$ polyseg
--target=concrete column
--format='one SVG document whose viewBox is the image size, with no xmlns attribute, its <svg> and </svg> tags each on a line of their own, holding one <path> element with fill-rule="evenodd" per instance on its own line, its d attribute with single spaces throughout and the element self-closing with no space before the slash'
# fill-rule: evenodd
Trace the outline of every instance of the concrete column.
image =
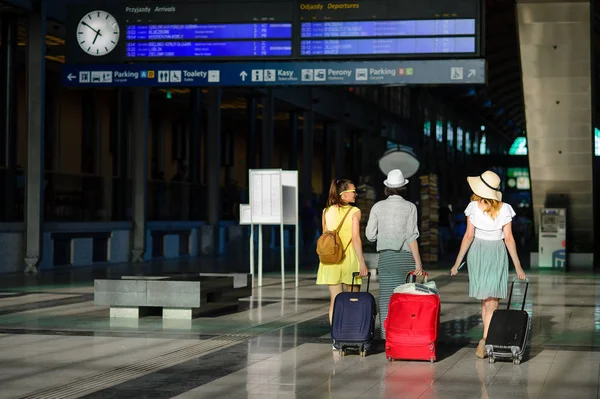
<svg viewBox="0 0 600 399">
<path fill-rule="evenodd" d="M 190 182 L 195 185 L 200 184 L 200 169 L 202 134 L 202 88 L 197 88 L 193 90 L 192 105 L 192 129 L 190 139 L 190 145 L 189 170 Z"/>
<path fill-rule="evenodd" d="M 208 91 L 208 111 L 206 143 L 205 151 L 206 169 L 206 177 L 207 185 L 206 189 L 207 199 L 207 229 L 203 231 L 202 252 L 206 254 L 218 252 L 219 246 L 220 197 L 221 153 L 221 104 L 222 90 L 219 88 L 210 88 Z"/>
<path fill-rule="evenodd" d="M 357 183 L 358 177 L 362 173 L 361 168 L 361 156 L 362 152 L 360 148 L 359 138 L 359 134 L 353 130 L 352 135 L 352 156 L 353 160 L 352 165 L 352 173 L 350 179 Z"/>
<path fill-rule="evenodd" d="M 333 156 L 332 145 L 332 132 L 333 130 L 330 124 L 326 124 L 324 129 L 323 136 L 323 161 L 322 188 L 322 198 L 325 199 L 327 198 L 332 178 L 332 174 Z"/>
<path fill-rule="evenodd" d="M 44 174 L 44 162 L 45 72 L 46 67 L 45 62 L 46 9 L 45 2 L 41 1 L 37 5 L 35 12 L 29 17 L 28 32 L 27 59 L 27 116 L 28 126 L 26 183 L 25 214 L 25 273 L 37 273 L 42 253 L 42 231 L 44 200 L 43 192 Z"/>
<path fill-rule="evenodd" d="M 289 114 L 290 126 L 290 152 L 289 156 L 288 169 L 293 170 L 298 170 L 298 142 L 299 132 L 298 115 L 296 112 L 292 112 Z"/>
<path fill-rule="evenodd" d="M 138 263 L 144 262 L 144 257 L 146 250 L 147 191 L 148 159 L 149 119 L 149 88 L 134 88 L 132 100 L 132 138 L 134 151 L 132 151 L 133 157 L 133 171 L 132 175 L 133 185 L 133 226 L 132 249 L 132 261 Z"/>
<path fill-rule="evenodd" d="M 130 200 L 129 191 L 131 187 L 129 180 L 129 173 L 130 155 L 129 146 L 130 138 L 129 119 L 131 103 L 130 100 L 130 93 L 125 89 L 119 88 L 117 91 L 113 109 L 111 112 L 111 118 L 114 118 L 110 128 L 114 131 L 115 140 L 112 144 L 113 162 L 113 171 L 116 171 L 118 178 L 117 184 L 115 188 L 116 193 L 113 197 L 113 217 L 117 220 L 126 220 L 128 207 L 132 206 Z"/>
<path fill-rule="evenodd" d="M 252 169 L 256 168 L 256 163 L 257 147 L 256 143 L 258 138 L 257 129 L 258 120 L 257 117 L 257 98 L 252 96 L 247 99 L 248 132 L 246 144 L 247 154 L 247 168 Z M 248 176 L 245 177 L 248 179 Z"/>
<path fill-rule="evenodd" d="M 341 124 L 336 124 L 333 126 L 334 132 L 334 149 L 333 149 L 335 161 L 334 174 L 334 178 L 338 179 L 345 178 L 346 171 L 345 166 L 345 126 Z"/>
<path fill-rule="evenodd" d="M 366 130 L 361 133 L 360 156 L 360 160 L 361 169 L 358 176 L 367 176 L 371 174 L 372 165 L 371 154 L 371 144 L 370 139 L 371 135 L 369 131 Z"/>
<path fill-rule="evenodd" d="M 12 221 L 16 219 L 16 193 L 17 139 L 18 120 L 17 107 L 17 46 L 18 42 L 17 31 L 18 21 L 16 15 L 7 13 L 1 20 L 2 27 L 0 49 L 0 92 L 2 96 L 0 100 L 0 122 L 0 142 L 2 146 L 0 152 L 0 166 L 6 167 L 6 172 L 3 196 L 3 209 L 0 209 L 0 220 Z"/>
<path fill-rule="evenodd" d="M 261 145 L 260 164 L 262 168 L 269 168 L 273 167 L 274 159 L 274 117 L 275 111 L 274 98 L 270 89 L 269 88 L 268 94 L 263 97 L 262 102 L 262 134 Z"/>
<path fill-rule="evenodd" d="M 314 114 L 311 110 L 304 113 L 303 130 L 303 134 L 302 139 L 303 143 L 302 148 L 302 162 L 299 169 L 300 173 L 301 185 L 300 193 L 301 197 L 304 201 L 312 199 L 312 180 L 314 149 Z"/>
</svg>

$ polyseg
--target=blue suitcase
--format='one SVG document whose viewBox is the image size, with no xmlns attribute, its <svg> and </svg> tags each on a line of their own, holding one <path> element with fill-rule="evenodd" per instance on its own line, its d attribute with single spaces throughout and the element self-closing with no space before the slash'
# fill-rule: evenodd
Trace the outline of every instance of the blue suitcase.
<svg viewBox="0 0 600 399">
<path fill-rule="evenodd" d="M 348 349 L 359 351 L 361 356 L 366 356 L 367 351 L 372 344 L 374 338 L 375 318 L 377 313 L 376 306 L 376 300 L 369 291 L 371 273 L 368 273 L 367 292 L 344 292 L 337 295 L 334 302 L 333 314 L 331 330 L 331 335 L 334 347 L 339 351 L 341 355 L 345 355 Z M 354 278 L 360 275 L 358 272 L 353 273 L 352 286 L 354 286 Z"/>
</svg>

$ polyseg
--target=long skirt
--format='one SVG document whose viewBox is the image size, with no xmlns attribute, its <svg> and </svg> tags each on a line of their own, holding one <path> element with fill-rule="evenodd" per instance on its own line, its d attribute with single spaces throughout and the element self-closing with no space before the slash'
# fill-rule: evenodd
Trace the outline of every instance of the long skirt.
<svg viewBox="0 0 600 399">
<path fill-rule="evenodd" d="M 489 298 L 497 298 L 502 299 L 506 298 L 508 289 L 508 256 L 506 247 L 503 240 L 497 240 L 491 241 L 475 238 L 469 250 L 467 257 L 467 261 L 469 281 L 469 296 L 481 300 Z"/>
<path fill-rule="evenodd" d="M 385 335 L 384 322 L 387 317 L 389 302 L 395 288 L 405 283 L 407 274 L 415 269 L 415 262 L 411 252 L 403 251 L 393 251 L 382 251 L 379 253 L 378 270 L 378 279 L 380 284 L 379 301 L 379 315 L 381 327 L 381 338 L 385 340 Z"/>
</svg>

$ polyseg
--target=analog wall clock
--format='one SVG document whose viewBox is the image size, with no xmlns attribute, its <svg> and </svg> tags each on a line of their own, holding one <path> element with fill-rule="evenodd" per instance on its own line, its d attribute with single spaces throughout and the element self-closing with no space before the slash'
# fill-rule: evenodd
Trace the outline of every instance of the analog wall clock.
<svg viewBox="0 0 600 399">
<path fill-rule="evenodd" d="M 79 45 L 83 51 L 92 56 L 103 56 L 109 54 L 116 46 L 119 40 L 120 32 L 118 23 L 114 16 L 105 11 L 100 10 L 96 10 L 86 14 L 80 21 L 78 25 L 76 34 Z"/>
</svg>

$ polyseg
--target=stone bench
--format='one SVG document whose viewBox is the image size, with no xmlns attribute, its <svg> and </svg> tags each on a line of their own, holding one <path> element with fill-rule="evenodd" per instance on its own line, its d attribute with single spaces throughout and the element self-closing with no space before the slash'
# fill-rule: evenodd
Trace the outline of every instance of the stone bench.
<svg viewBox="0 0 600 399">
<path fill-rule="evenodd" d="M 100 306 L 110 306 L 110 318 L 139 318 L 153 308 L 162 308 L 162 319 L 191 319 L 195 313 L 236 306 L 240 298 L 252 296 L 252 285 L 251 274 L 231 274 L 203 273 L 168 276 L 124 276 L 119 279 L 99 279 L 94 281 L 94 304 Z"/>
</svg>

